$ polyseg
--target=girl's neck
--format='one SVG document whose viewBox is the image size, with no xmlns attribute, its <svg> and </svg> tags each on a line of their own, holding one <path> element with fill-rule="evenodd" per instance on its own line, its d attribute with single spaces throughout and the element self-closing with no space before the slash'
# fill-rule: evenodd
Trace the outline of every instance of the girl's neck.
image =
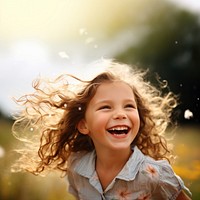
<svg viewBox="0 0 200 200">
<path fill-rule="evenodd" d="M 105 152 L 105 151 L 96 152 L 97 154 L 96 165 L 100 166 L 100 167 L 109 170 L 107 169 L 118 168 L 123 167 L 125 165 L 129 158 L 132 153 L 131 147 L 130 149 L 125 150 L 113 151 L 109 151 Z"/>
<path fill-rule="evenodd" d="M 110 152 L 111 151 L 105 152 L 106 151 L 95 152 L 97 153 L 96 164 L 96 171 L 97 173 L 102 186 L 102 187 L 104 191 L 107 187 L 112 181 L 119 173 L 121 171 L 128 160 L 132 152 L 132 151 L 130 148 L 129 150 Z"/>
</svg>

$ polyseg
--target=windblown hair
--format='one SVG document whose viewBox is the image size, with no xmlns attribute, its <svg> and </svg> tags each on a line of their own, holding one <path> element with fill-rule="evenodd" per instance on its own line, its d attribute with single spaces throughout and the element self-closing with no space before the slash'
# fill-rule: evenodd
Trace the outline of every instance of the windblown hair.
<svg viewBox="0 0 200 200">
<path fill-rule="evenodd" d="M 71 75 L 62 75 L 53 81 L 41 79 L 34 82 L 33 86 L 35 92 L 24 96 L 16 101 L 23 105 L 23 109 L 17 117 L 13 127 L 13 132 L 16 137 L 23 142 L 24 146 L 16 151 L 21 154 L 19 158 L 13 166 L 13 171 L 24 170 L 36 174 L 55 169 L 59 169 L 66 175 L 68 168 L 67 163 L 68 159 L 72 152 L 89 152 L 95 149 L 92 141 L 88 135 L 81 134 L 77 129 L 77 125 L 80 120 L 84 118 L 88 104 L 95 94 L 100 84 L 107 82 L 122 81 L 130 85 L 135 96 L 140 118 L 140 126 L 138 134 L 132 143 L 133 147 L 135 145 L 145 154 L 157 160 L 164 159 L 170 160 L 172 153 L 165 135 L 166 130 L 171 121 L 171 116 L 173 108 L 177 105 L 176 97 L 172 92 L 168 91 L 163 95 L 162 88 L 166 88 L 166 84 L 162 84 L 159 90 L 145 79 L 146 72 L 129 66 L 112 61 L 102 62 L 106 69 L 95 77 L 88 81 L 84 81 Z M 76 85 L 67 81 L 69 77 L 77 81 Z"/>
</svg>

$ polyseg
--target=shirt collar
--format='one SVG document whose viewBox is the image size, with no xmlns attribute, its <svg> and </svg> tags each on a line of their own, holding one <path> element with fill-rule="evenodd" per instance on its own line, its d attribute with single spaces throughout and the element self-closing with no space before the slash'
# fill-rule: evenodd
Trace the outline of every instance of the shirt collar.
<svg viewBox="0 0 200 200">
<path fill-rule="evenodd" d="M 76 172 L 81 175 L 85 177 L 89 178 L 93 175 L 95 171 L 95 167 L 96 153 L 96 152 L 94 151 L 90 152 L 82 156 L 84 157 L 80 158 L 79 163 L 78 161 L 74 169 L 75 171 Z"/>
<path fill-rule="evenodd" d="M 134 147 L 133 148 L 133 152 L 129 159 L 123 168 L 120 172 L 116 177 L 116 178 L 121 179 L 127 181 L 134 180 L 137 174 L 144 159 L 145 158 L 141 151 L 139 150 L 137 146 L 136 146 Z"/>
<path fill-rule="evenodd" d="M 144 156 L 140 150 L 139 150 L 136 145 L 134 148 L 133 146 L 133 152 L 129 159 L 123 168 L 120 172 L 116 177 L 116 178 L 128 181 L 136 179 L 135 178 L 135 177 L 139 170 L 140 166 L 142 163 L 144 159 Z M 97 152 L 93 151 L 86 154 L 81 158 L 77 164 L 74 169 L 77 173 L 85 177 L 90 179 L 96 173 L 95 168 L 96 153 Z"/>
</svg>

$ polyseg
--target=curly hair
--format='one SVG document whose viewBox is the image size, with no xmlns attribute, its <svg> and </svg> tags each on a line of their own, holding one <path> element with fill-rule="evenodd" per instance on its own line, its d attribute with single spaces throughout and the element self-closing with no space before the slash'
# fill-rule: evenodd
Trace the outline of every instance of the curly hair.
<svg viewBox="0 0 200 200">
<path fill-rule="evenodd" d="M 36 80 L 33 85 L 35 92 L 24 96 L 16 101 L 23 105 L 23 109 L 16 118 L 13 128 L 14 136 L 23 142 L 24 146 L 16 151 L 21 154 L 19 158 L 13 166 L 13 171 L 22 170 L 28 171 L 34 174 L 40 174 L 53 169 L 57 169 L 66 174 L 68 170 L 67 161 L 72 152 L 89 152 L 94 150 L 94 145 L 90 137 L 82 134 L 78 131 L 77 126 L 78 122 L 84 118 L 88 104 L 95 94 L 99 85 L 105 82 L 123 81 L 131 87 L 135 96 L 140 118 L 140 126 L 138 134 L 132 143 L 133 147 L 135 145 L 145 154 L 157 160 L 162 159 L 166 159 L 170 161 L 172 154 L 171 149 L 165 136 L 166 130 L 171 121 L 171 116 L 173 109 L 177 104 L 177 98 L 172 92 L 168 91 L 163 94 L 162 89 L 167 87 L 163 83 L 159 89 L 145 79 L 147 73 L 134 67 L 112 61 L 104 62 L 106 69 L 95 77 L 88 81 L 84 81 L 74 76 L 65 74 L 52 81 L 43 79 Z M 68 78 L 76 79 L 76 83 L 69 83 Z"/>
</svg>

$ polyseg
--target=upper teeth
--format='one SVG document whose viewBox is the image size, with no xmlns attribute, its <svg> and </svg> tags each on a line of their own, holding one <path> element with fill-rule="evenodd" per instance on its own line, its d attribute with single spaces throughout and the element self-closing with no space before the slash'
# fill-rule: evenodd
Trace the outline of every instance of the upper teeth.
<svg viewBox="0 0 200 200">
<path fill-rule="evenodd" d="M 115 131 L 115 130 L 119 131 L 124 130 L 128 130 L 128 127 L 113 127 L 115 128 L 111 128 L 110 130 Z"/>
</svg>

